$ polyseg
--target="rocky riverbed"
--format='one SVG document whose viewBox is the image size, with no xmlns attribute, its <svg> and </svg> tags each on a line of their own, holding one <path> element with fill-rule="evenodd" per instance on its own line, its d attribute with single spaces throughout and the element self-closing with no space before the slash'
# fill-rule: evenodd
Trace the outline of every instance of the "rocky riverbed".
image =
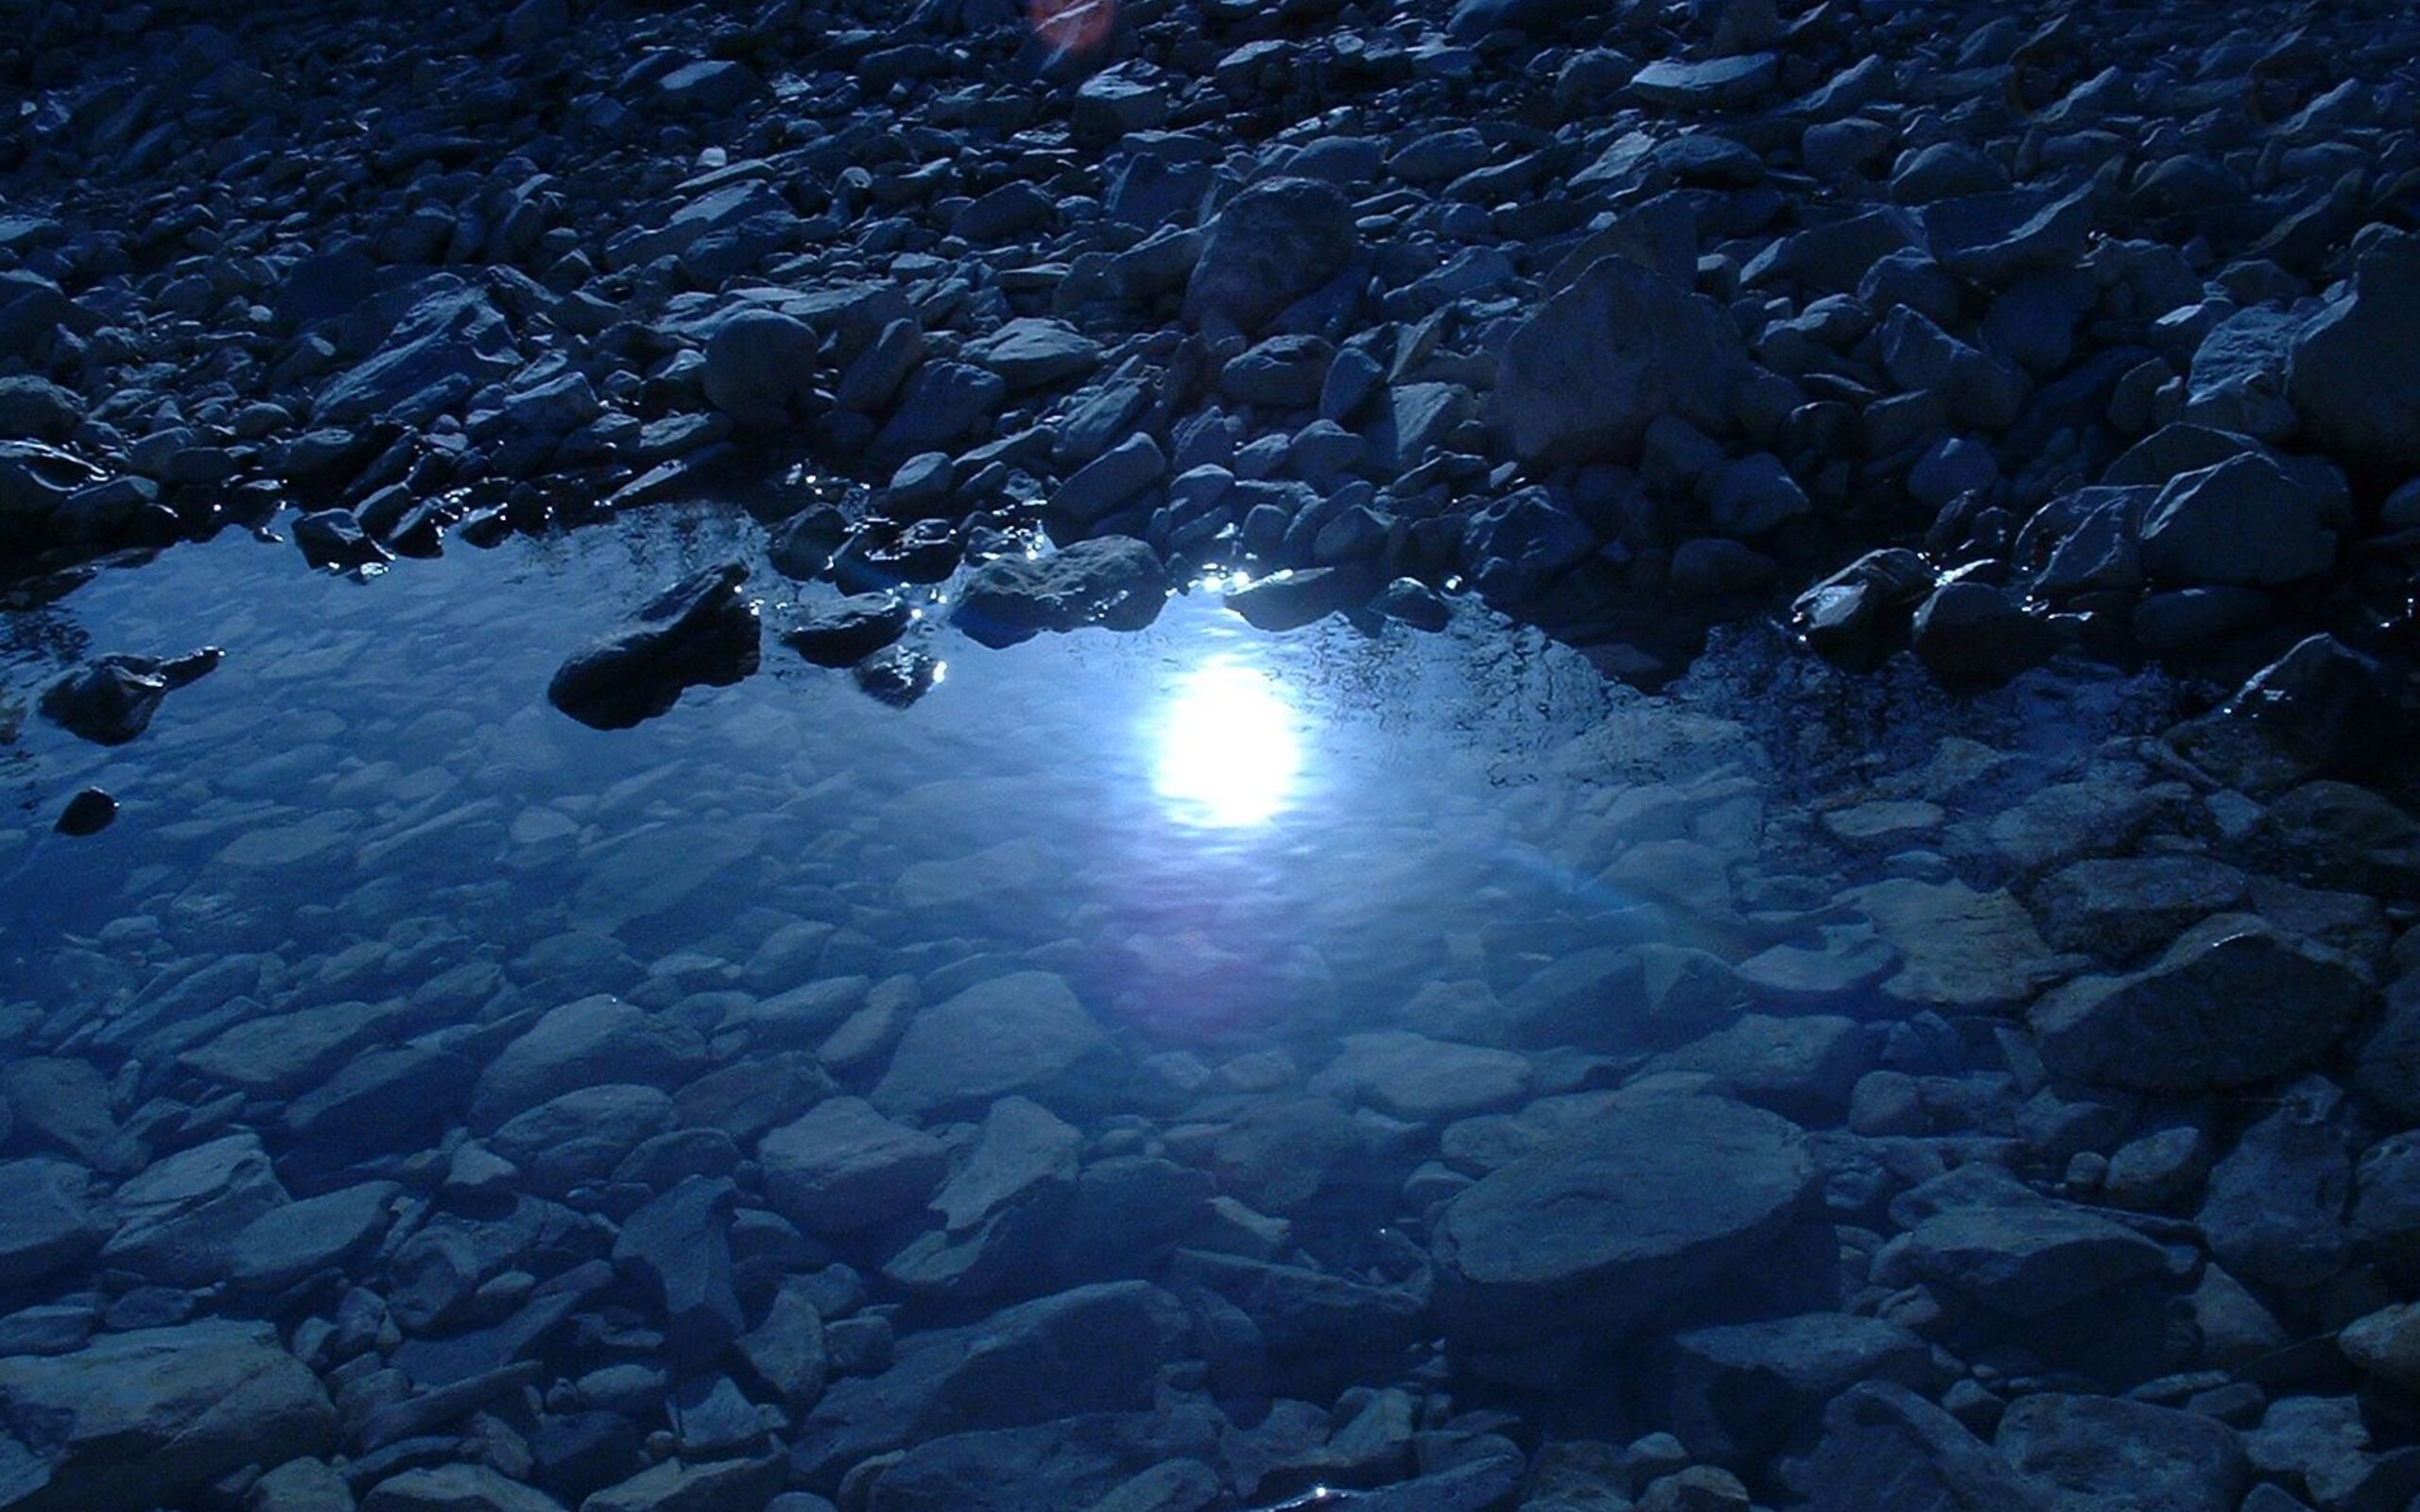
<svg viewBox="0 0 2420 1512">
<path fill-rule="evenodd" d="M 2409 747 L 2420 490 L 2420 36 L 2405 9 L 1471 0 L 928 0 L 917 6 L 0 4 L 0 1508 L 207 1512 L 1606 1512 L 1764 1507 L 2396 1512 L 2420 1499 L 2420 845 Z"/>
</svg>

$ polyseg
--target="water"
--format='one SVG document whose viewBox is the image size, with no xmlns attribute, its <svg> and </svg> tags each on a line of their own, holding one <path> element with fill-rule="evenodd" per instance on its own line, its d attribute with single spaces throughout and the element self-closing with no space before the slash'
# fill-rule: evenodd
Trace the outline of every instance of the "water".
<svg viewBox="0 0 2420 1512">
<path fill-rule="evenodd" d="M 1905 1018 L 1870 964 L 1957 954 L 1964 930 L 2019 980 L 2049 953 L 1944 878 L 2001 804 L 1979 761 L 2045 773 L 2110 729 L 2114 684 L 2046 683 L 1956 716 L 2025 760 L 1945 743 L 1971 818 L 1921 800 L 1939 708 L 1903 686 L 1749 706 L 1720 679 L 1655 700 L 1605 682 L 1580 655 L 1465 602 L 1443 634 L 1324 624 L 1262 635 L 1198 584 L 1138 633 L 1086 629 L 987 650 L 949 627 L 947 588 L 929 593 L 908 642 L 942 668 L 922 700 L 894 708 L 783 648 L 775 632 L 825 587 L 787 583 L 759 559 L 760 529 L 727 510 L 664 507 L 574 534 L 406 563 L 364 581 L 304 570 L 288 544 L 233 534 L 96 576 L 46 609 L 9 611 L 0 640 L 0 1087 L 18 1107 L 6 1183 L 63 1153 L 90 1172 L 91 1229 L 58 1241 L 0 1300 L 0 1354 L 208 1317 L 266 1318 L 343 1400 L 408 1399 L 518 1359 L 539 1363 L 536 1397 L 493 1409 L 535 1444 L 598 1411 L 624 1435 L 560 1464 L 465 1443 L 571 1505 L 662 1455 L 786 1463 L 776 1482 L 824 1493 L 921 1422 L 1046 1435 L 995 1504 L 1081 1507 L 1142 1466 L 1203 1457 L 1242 1505 L 1409 1474 L 1409 1425 L 1474 1401 L 1517 1400 L 1558 1433 L 1613 1441 L 1664 1425 L 1658 1403 L 1614 1400 L 1652 1377 L 1577 1362 L 1627 1337 L 1588 1289 L 1455 1301 L 1439 1215 L 1544 1144 L 1601 1125 L 1638 1141 L 1650 1176 L 1586 1201 L 1517 1188 L 1496 1254 L 1573 1231 L 1620 1247 L 1601 1211 L 1634 1188 L 1673 1203 L 1624 1218 L 1721 1270 L 1758 1233 L 1754 1314 L 1835 1308 L 1834 1241 L 1788 1125 L 1770 1112 L 1629 1105 L 1632 1082 L 1710 1085 L 1824 1128 L 1881 1040 L 1841 1018 L 1748 1021 L 1743 962 L 1776 946 L 1848 974 L 1766 1004 Z M 763 670 L 626 731 L 591 730 L 544 699 L 556 666 L 678 576 L 734 554 L 752 561 L 767 627 Z M 42 689 L 84 656 L 227 648 L 128 746 L 86 745 L 29 713 Z M 716 1297 L 773 1359 L 803 1359 L 802 1314 L 832 1332 L 832 1369 L 785 1383 L 695 1320 Z M 882 1507 L 953 1506 L 946 1435 L 884 1475 Z M 972 1327 L 1040 1350 L 1011 1382 L 931 1368 Z M 531 1068 L 532 1025 L 628 1014 L 584 1062 Z M 1067 1458 L 1048 1420 L 1157 1401 L 1156 1415 Z M 1791 782 L 1846 782 L 1812 801 L 1866 815 L 1836 842 L 1762 753 L 1771 744 L 1808 757 Z M 120 816 L 87 839 L 51 833 L 53 816 L 86 784 L 115 794 Z M 1176 1294 L 1240 1308 L 1266 1356 L 1237 1355 L 1211 1312 L 1185 1324 Z M 1830 1193 L 1857 1223 L 1885 1190 L 1854 1172 Z M 1880 720 L 1904 772 L 1874 771 L 1856 731 Z M 667 1271 L 689 1265 L 690 1319 L 666 1335 Z M 1102 1328 L 1160 1341 L 1091 1359 Z M 1711 1285 L 1673 1315 L 1749 1304 Z M 875 1130 L 868 1165 L 816 1163 Z M 1873 920 L 1855 885 L 1902 879 Z M 355 1426 L 306 1452 L 378 1450 Z M 330 1203 L 283 1228 L 289 1198 Z"/>
</svg>

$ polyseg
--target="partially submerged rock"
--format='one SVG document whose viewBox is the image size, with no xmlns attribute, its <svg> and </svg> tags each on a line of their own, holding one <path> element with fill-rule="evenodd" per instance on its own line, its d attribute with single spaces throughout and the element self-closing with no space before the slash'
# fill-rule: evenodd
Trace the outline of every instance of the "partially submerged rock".
<svg viewBox="0 0 2420 1512">
<path fill-rule="evenodd" d="M 623 629 L 567 660 L 549 683 L 548 699 L 569 715 L 596 729 L 626 729 L 671 709 L 683 689 L 694 684 L 729 685 L 754 672 L 760 658 L 760 628 L 756 610 L 739 592 L 749 574 L 743 563 L 728 562 L 705 568 L 673 586 L 631 616 Z"/>
<path fill-rule="evenodd" d="M 217 647 L 205 647 L 178 658 L 164 659 L 127 653 L 106 654 L 51 686 L 43 696 L 40 707 L 46 717 L 82 738 L 105 746 L 122 745 L 137 737 L 148 725 L 167 692 L 185 686 L 216 667 L 224 655 Z"/>
</svg>

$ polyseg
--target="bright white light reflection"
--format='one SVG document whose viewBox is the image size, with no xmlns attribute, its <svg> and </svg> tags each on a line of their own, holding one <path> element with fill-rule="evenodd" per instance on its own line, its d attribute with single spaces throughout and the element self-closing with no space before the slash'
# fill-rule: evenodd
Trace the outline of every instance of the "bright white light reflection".
<svg viewBox="0 0 2420 1512">
<path fill-rule="evenodd" d="M 1185 674 L 1171 692 L 1165 718 L 1159 729 L 1154 781 L 1156 794 L 1182 818 L 1217 827 L 1245 827 L 1266 822 L 1284 805 L 1299 771 L 1302 757 L 1295 712 L 1273 680 L 1251 668 L 1221 662 L 1209 663 Z"/>
</svg>

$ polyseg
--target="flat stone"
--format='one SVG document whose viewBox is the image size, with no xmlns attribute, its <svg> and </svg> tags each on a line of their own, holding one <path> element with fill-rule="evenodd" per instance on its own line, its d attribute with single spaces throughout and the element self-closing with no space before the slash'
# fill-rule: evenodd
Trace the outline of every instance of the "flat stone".
<svg viewBox="0 0 2420 1512">
<path fill-rule="evenodd" d="M 1043 971 L 1023 971 L 987 980 L 916 1013 L 870 1100 L 884 1110 L 918 1116 L 1021 1092 L 1047 1104 L 1073 1088 L 1064 1079 L 1105 1045 L 1105 1037 L 1062 977 Z"/>
<path fill-rule="evenodd" d="M 1904 1004 L 1968 1009 L 2021 1003 L 2066 965 L 2042 939 L 2025 909 L 2004 890 L 1979 891 L 1960 882 L 1928 883 L 1908 878 L 1893 878 L 1848 890 L 1842 900 L 1869 916 L 1882 938 L 1900 953 L 1901 967 L 1882 984 L 1882 990 Z"/>
<path fill-rule="evenodd" d="M 2238 1434 L 2224 1423 L 2202 1414 L 2117 1398 L 2047 1392 L 2023 1397 L 2011 1403 L 1998 1424 L 1994 1444 L 2020 1471 L 2050 1481 L 2067 1490 L 2187 1512 L 2234 1512 L 2250 1478 L 2250 1467 Z"/>
<path fill-rule="evenodd" d="M 1820 1183 L 1799 1132 L 1778 1117 L 1718 1098 L 1677 1096 L 1629 1102 L 1482 1178 L 1448 1204 L 1433 1235 L 1443 1316 L 1449 1335 L 1465 1350 L 1493 1351 L 1554 1340 L 1616 1336 L 1685 1307 L 1688 1298 L 1760 1251 L 1791 1225 Z"/>
<path fill-rule="evenodd" d="M 183 1502 L 218 1479 L 248 1465 L 275 1464 L 335 1447 L 337 1414 L 314 1374 L 280 1346 L 268 1325 L 216 1321 L 104 1335 L 71 1354 L 0 1359 L 0 1417 L 14 1433 L 39 1435 L 41 1459 L 20 1451 L 9 1456 L 9 1505 L 23 1512 L 140 1512 Z"/>
<path fill-rule="evenodd" d="M 1426 1124 L 1463 1116 L 1518 1101 L 1530 1082 L 1528 1059 L 1513 1052 L 1441 1041 L 1409 1032 L 1383 1031 L 1344 1036 L 1337 1057 L 1312 1080 L 1310 1088 L 1368 1104 L 1396 1117 Z"/>
<path fill-rule="evenodd" d="M 914 1211 L 927 1199 L 948 1172 L 945 1147 L 930 1134 L 890 1120 L 862 1099 L 843 1097 L 825 1101 L 796 1121 L 763 1136 L 758 1147 L 768 1191 L 778 1210 L 803 1226 L 819 1232 L 844 1232 L 867 1228 Z"/>
<path fill-rule="evenodd" d="M 2165 1255 L 2157 1244 L 2121 1224 L 2077 1210 L 2041 1202 L 1951 1209 L 1922 1220 L 1907 1236 L 1907 1263 L 1912 1272 L 1996 1311 L 2018 1316 L 2038 1315 L 2164 1268 Z"/>
</svg>

